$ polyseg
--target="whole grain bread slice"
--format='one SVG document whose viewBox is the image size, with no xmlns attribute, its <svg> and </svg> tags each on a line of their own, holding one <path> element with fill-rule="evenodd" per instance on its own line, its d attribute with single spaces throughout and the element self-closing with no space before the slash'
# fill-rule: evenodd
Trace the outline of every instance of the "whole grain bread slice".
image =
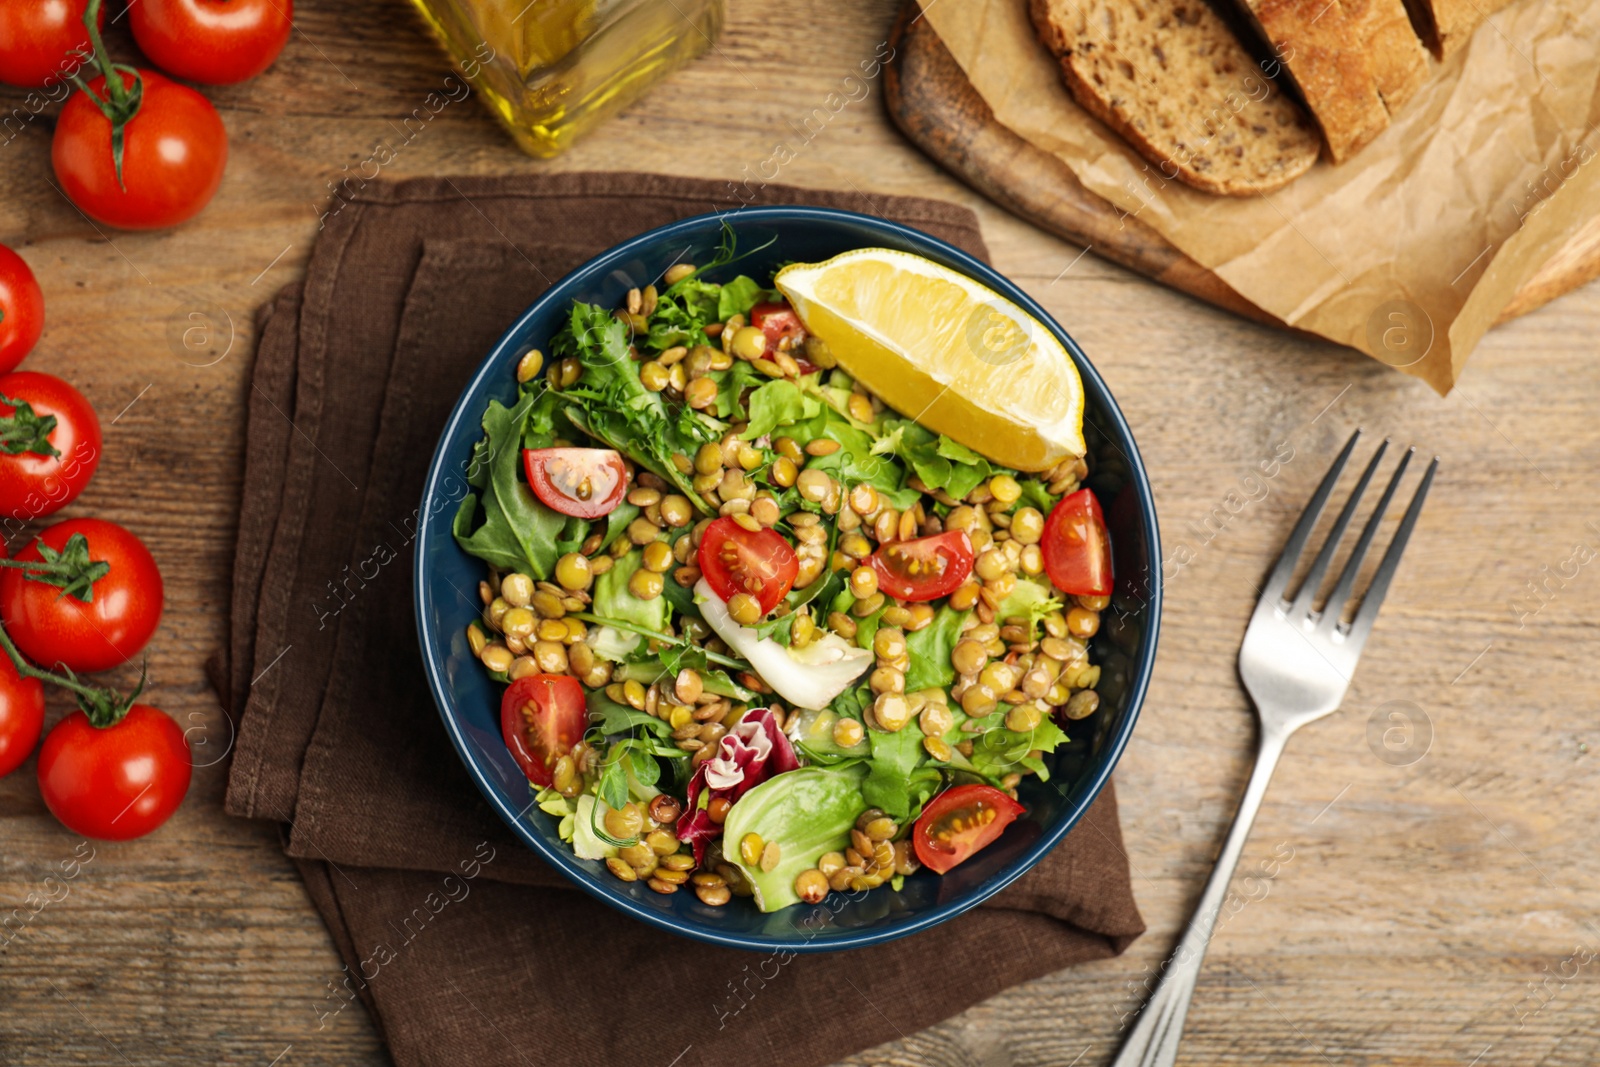
<svg viewBox="0 0 1600 1067">
<path fill-rule="evenodd" d="M 1429 69 L 1428 55 L 1413 27 L 1402 0 L 1340 0 L 1356 31 L 1356 36 L 1371 58 L 1376 86 L 1387 111 L 1391 117 L 1413 96 L 1426 77 Z"/>
<path fill-rule="evenodd" d="M 1405 0 L 1405 5 L 1416 32 L 1434 55 L 1442 60 L 1465 44 L 1479 25 L 1490 15 L 1506 6 L 1512 0 Z"/>
<path fill-rule="evenodd" d="M 1321 149 L 1316 132 L 1302 109 L 1261 72 L 1226 24 L 1201 0 L 1030 0 L 1030 13 L 1041 42 L 1058 58 L 1066 86 L 1079 104 L 1109 126 L 1161 171 L 1161 175 L 1217 195 L 1246 196 L 1277 189 L 1312 167 Z"/>
<path fill-rule="evenodd" d="M 1388 124 L 1388 113 L 1379 95 L 1373 62 L 1341 0 L 1235 0 L 1240 11 L 1255 25 L 1298 88 L 1304 102 L 1321 127 L 1332 161 L 1341 162 L 1376 137 Z"/>
</svg>

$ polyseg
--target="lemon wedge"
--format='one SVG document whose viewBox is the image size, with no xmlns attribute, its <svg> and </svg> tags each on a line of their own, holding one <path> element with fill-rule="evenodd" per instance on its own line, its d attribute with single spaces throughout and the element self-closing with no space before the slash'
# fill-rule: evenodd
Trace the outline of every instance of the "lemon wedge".
<svg viewBox="0 0 1600 1067">
<path fill-rule="evenodd" d="M 847 252 L 820 264 L 792 264 L 777 272 L 774 285 L 787 297 L 808 330 L 827 343 L 840 366 L 898 412 L 969 447 L 997 463 L 1022 471 L 1045 471 L 1069 455 L 1083 455 L 1083 386 L 1068 350 L 1044 326 L 1011 301 L 962 274 L 921 257 L 889 249 L 869 248 Z"/>
</svg>

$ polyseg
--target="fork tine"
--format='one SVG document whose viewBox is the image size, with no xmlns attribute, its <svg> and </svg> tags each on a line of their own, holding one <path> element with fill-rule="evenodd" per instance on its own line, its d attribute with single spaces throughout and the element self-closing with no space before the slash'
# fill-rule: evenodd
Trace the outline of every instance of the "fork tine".
<svg viewBox="0 0 1600 1067">
<path fill-rule="evenodd" d="M 1334 461 L 1317 490 L 1307 505 L 1285 544 L 1284 548 L 1262 591 L 1262 600 L 1274 603 L 1280 602 L 1301 553 L 1362 431 L 1357 429 Z"/>
<path fill-rule="evenodd" d="M 1337 626 L 1351 592 L 1361 565 L 1387 509 L 1415 451 L 1414 446 L 1404 453 L 1382 496 L 1375 507 L 1348 559 L 1336 586 L 1327 600 L 1318 623 L 1318 629 L 1331 630 Z"/>
<path fill-rule="evenodd" d="M 1310 613 L 1312 603 L 1350 522 L 1367 487 L 1390 442 L 1385 439 L 1376 451 L 1337 517 L 1322 547 L 1300 587 L 1288 612 L 1290 619 L 1302 619 Z"/>
<path fill-rule="evenodd" d="M 1429 465 L 1397 530 L 1363 598 L 1361 605 L 1354 618 L 1347 638 L 1353 648 L 1359 650 L 1375 622 L 1383 599 L 1399 564 L 1401 556 L 1419 516 L 1440 460 L 1435 456 Z"/>
</svg>

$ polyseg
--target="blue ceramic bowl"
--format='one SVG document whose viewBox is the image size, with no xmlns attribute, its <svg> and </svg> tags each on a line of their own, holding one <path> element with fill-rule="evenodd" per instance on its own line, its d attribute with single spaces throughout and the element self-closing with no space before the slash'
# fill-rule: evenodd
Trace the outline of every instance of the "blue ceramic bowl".
<svg viewBox="0 0 1600 1067">
<path fill-rule="evenodd" d="M 1106 783 L 1132 731 L 1153 669 L 1161 602 L 1158 530 L 1150 486 L 1130 429 L 1101 378 L 1073 340 L 1022 290 L 975 258 L 920 231 L 865 215 L 811 207 L 756 207 L 725 215 L 703 215 L 663 226 L 609 250 L 554 284 L 504 335 L 458 399 L 435 452 L 426 483 L 415 560 L 416 616 L 428 682 L 451 740 L 486 799 L 527 845 L 589 894 L 652 926 L 714 944 L 753 950 L 826 951 L 876 944 L 924 930 L 972 908 L 1029 870 L 1070 831 Z M 925 872 L 909 877 L 899 892 L 886 886 L 864 894 L 832 894 L 824 903 L 761 914 L 745 899 L 714 909 L 687 892 L 661 897 L 640 882 L 622 883 L 599 863 L 577 859 L 557 835 L 556 821 L 531 806 L 530 787 L 502 742 L 499 724 L 500 687 L 489 680 L 467 646 L 464 628 L 481 613 L 475 591 L 485 569 L 451 538 L 451 519 L 463 491 L 461 472 L 481 432 L 481 415 L 492 397 L 510 405 L 516 393 L 514 366 L 528 348 L 545 346 L 575 299 L 618 307 L 629 289 L 650 283 L 675 261 L 707 262 L 719 245 L 725 223 L 733 228 L 739 249 L 765 248 L 726 271 L 766 280 L 777 265 L 789 261 L 818 261 L 861 247 L 890 247 L 926 257 L 982 282 L 1031 313 L 1066 346 L 1077 362 L 1087 396 L 1086 433 L 1093 473 L 1088 482 L 1103 504 L 1116 546 L 1117 596 L 1091 654 L 1103 666 L 1100 711 L 1070 728 L 1071 742 L 1057 751 L 1050 783 L 1027 778 L 1020 791 L 1026 811 L 996 843 L 944 877 Z"/>
</svg>

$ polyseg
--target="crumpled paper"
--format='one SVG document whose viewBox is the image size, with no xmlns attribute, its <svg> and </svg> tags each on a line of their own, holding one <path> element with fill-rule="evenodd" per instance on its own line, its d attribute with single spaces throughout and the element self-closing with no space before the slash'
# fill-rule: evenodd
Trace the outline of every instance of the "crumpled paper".
<svg viewBox="0 0 1600 1067">
<path fill-rule="evenodd" d="M 1149 225 L 1256 305 L 1289 324 L 1363 351 L 1448 393 L 1471 351 L 1520 288 L 1600 210 L 1600 131 L 1600 4 L 1590 0 L 1522 0 L 1490 17 L 1461 51 L 1433 67 L 1423 87 L 1377 139 L 1341 166 L 1321 160 L 1308 173 L 1278 191 L 1246 198 L 1214 197 L 1170 180 L 1075 103 L 1062 84 L 1057 63 L 1035 37 L 1024 0 L 921 0 L 925 16 L 1001 124 L 1066 164 L 1087 188 Z"/>
</svg>

